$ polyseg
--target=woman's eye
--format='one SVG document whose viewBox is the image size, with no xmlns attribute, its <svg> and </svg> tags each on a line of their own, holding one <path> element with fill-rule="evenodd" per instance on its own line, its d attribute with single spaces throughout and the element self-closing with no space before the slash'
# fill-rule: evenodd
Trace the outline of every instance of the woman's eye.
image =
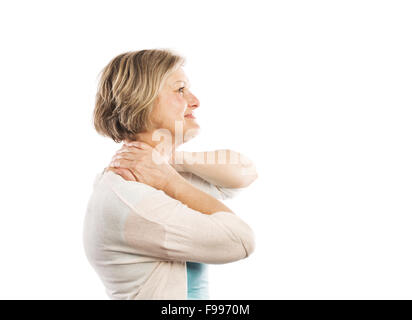
<svg viewBox="0 0 412 320">
<path fill-rule="evenodd" d="M 177 90 L 181 93 L 184 93 L 181 91 L 179 91 L 185 88 L 183 87 L 182 87 Z"/>
</svg>

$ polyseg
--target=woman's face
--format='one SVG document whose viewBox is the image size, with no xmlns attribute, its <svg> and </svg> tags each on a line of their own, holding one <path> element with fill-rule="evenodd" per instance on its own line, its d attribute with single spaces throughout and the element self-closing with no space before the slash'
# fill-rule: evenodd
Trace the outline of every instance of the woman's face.
<svg viewBox="0 0 412 320">
<path fill-rule="evenodd" d="M 166 129 L 175 137 L 181 135 L 182 143 L 192 138 L 197 135 L 200 128 L 194 117 L 193 110 L 199 106 L 200 102 L 189 90 L 190 84 L 182 68 L 179 69 L 170 74 L 166 81 L 157 98 L 157 101 L 150 116 L 155 127 L 154 130 L 161 128 Z"/>
</svg>

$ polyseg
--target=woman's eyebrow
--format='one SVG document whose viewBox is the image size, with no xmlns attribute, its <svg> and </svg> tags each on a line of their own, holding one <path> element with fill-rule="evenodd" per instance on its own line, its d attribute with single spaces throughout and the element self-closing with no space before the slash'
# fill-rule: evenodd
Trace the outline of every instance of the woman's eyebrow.
<svg viewBox="0 0 412 320">
<path fill-rule="evenodd" d="M 187 82 L 183 80 L 178 80 L 174 82 L 176 83 L 183 82 L 186 86 L 190 87 L 191 83 L 190 85 L 190 82 Z"/>
</svg>

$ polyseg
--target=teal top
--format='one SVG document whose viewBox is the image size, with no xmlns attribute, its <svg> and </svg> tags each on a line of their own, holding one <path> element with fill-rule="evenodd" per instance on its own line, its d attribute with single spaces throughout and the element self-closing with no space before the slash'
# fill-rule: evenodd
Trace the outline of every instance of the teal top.
<svg viewBox="0 0 412 320">
<path fill-rule="evenodd" d="M 188 299 L 209 299 L 208 280 L 208 268 L 207 264 L 202 263 L 190 262 L 186 262 L 187 270 L 187 277 Z"/>
</svg>

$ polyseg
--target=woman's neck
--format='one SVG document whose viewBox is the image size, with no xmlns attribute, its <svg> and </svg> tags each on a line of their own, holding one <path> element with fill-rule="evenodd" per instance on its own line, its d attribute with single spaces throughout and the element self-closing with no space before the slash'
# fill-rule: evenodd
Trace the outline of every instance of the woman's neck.
<svg viewBox="0 0 412 320">
<path fill-rule="evenodd" d="M 171 137 L 167 137 L 167 139 L 164 135 L 162 138 L 153 140 L 155 136 L 152 132 L 144 132 L 136 135 L 134 141 L 140 141 L 145 143 L 156 149 L 160 154 L 168 159 L 170 159 L 170 158 L 172 154 L 178 146 L 178 145 L 175 144 L 175 140 Z M 132 142 L 133 141 L 127 139 L 124 141 L 128 142 Z"/>
</svg>

